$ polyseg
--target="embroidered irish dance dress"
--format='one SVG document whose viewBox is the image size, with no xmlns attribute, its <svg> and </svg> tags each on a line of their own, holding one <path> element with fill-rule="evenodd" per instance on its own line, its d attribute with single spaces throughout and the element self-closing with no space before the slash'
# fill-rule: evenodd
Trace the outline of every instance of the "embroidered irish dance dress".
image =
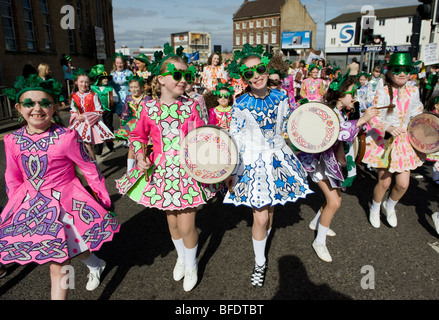
<svg viewBox="0 0 439 320">
<path fill-rule="evenodd" d="M 307 175 L 302 166 L 290 148 L 285 142 L 283 135 L 285 131 L 290 111 L 288 97 L 279 90 L 270 90 L 269 95 L 264 98 L 257 98 L 250 94 L 246 94 L 238 98 L 232 108 L 232 118 L 230 132 L 237 144 L 240 160 L 235 170 L 235 183 L 232 194 L 228 191 L 224 199 L 224 203 L 260 208 L 269 205 L 274 206 L 278 204 L 282 205 L 288 202 L 294 202 L 313 192 L 308 188 Z"/>
<path fill-rule="evenodd" d="M 151 100 L 151 97 L 147 96 L 146 94 L 142 94 L 139 98 L 135 98 L 131 95 L 127 97 L 124 108 L 120 117 L 121 121 L 121 126 L 115 133 L 115 138 L 122 140 L 129 140 L 130 134 L 134 129 L 139 118 L 142 107 L 147 101 Z"/>
<path fill-rule="evenodd" d="M 386 130 L 391 126 L 408 128 L 407 127 L 411 119 L 423 111 L 423 106 L 420 100 L 419 91 L 417 87 L 406 84 L 403 88 L 393 89 L 393 103 L 396 107 L 388 113 L 386 109 L 380 110 L 381 116 L 375 117 L 370 121 L 372 128 L 370 132 L 370 141 L 366 145 L 366 149 L 363 162 L 375 168 L 385 168 L 392 172 L 401 172 L 415 169 L 420 166 L 422 166 L 426 156 L 416 152 L 409 141 L 408 134 L 404 133 L 394 138 L 385 139 Z M 378 89 L 373 105 L 377 107 L 389 106 L 390 100 L 388 86 Z"/>
<path fill-rule="evenodd" d="M 124 106 L 127 97 L 130 93 L 129 91 L 129 87 L 126 83 L 126 78 L 134 74 L 131 70 L 130 70 L 126 69 L 122 71 L 115 70 L 110 74 L 113 76 L 113 80 L 112 80 L 115 91 L 117 95 L 117 101 L 115 101 L 115 106 L 114 106 L 116 114 L 120 115 Z"/>
<path fill-rule="evenodd" d="M 315 102 L 322 102 L 325 91 L 324 83 L 322 79 L 318 79 L 308 78 L 304 80 L 303 80 L 300 93 L 302 98 L 307 98 L 310 102 L 314 101 Z"/>
<path fill-rule="evenodd" d="M 111 204 L 104 178 L 96 165 L 89 156 L 76 131 L 54 124 L 42 134 L 28 134 L 25 127 L 5 136 L 6 170 L 5 177 L 8 202 L 1 214 L 0 233 L 0 255 L 2 264 L 13 263 L 26 264 L 32 262 L 42 264 L 50 261 L 61 263 L 87 250 L 94 251 L 99 250 L 103 243 L 111 241 L 115 233 L 119 231 L 120 226 L 112 214 L 107 211 Z M 84 187 L 75 173 L 75 163 L 79 168 L 97 197 L 92 196 Z"/>
<path fill-rule="evenodd" d="M 215 90 L 215 87 L 220 83 L 222 83 L 228 80 L 228 76 L 226 71 L 224 70 L 223 66 L 215 66 L 211 65 L 209 66 L 205 66 L 203 70 L 203 74 L 202 83 L 203 87 L 207 89 L 208 90 Z"/>
<path fill-rule="evenodd" d="M 70 114 L 71 115 L 70 119 L 69 128 L 78 131 L 79 134 L 82 140 L 93 145 L 102 143 L 108 141 L 114 140 L 114 134 L 104 123 L 102 119 L 103 110 L 97 94 L 91 91 L 85 93 L 75 92 L 72 94 L 72 98 Z M 76 118 L 80 114 L 85 115 L 86 120 L 81 122 Z"/>
<path fill-rule="evenodd" d="M 120 193 L 128 195 L 134 201 L 147 207 L 153 207 L 163 210 L 179 210 L 204 204 L 216 194 L 212 185 L 204 185 L 192 179 L 180 165 L 180 145 L 182 140 L 188 132 L 197 127 L 204 125 L 204 121 L 201 118 L 201 109 L 197 102 L 182 96 L 169 106 L 157 100 L 152 100 L 145 103 L 140 113 L 140 118 L 130 136 L 130 142 L 136 156 L 143 152 L 142 145 L 147 145 L 151 136 L 154 148 L 149 158 L 153 165 L 148 171 L 148 176 L 146 180 L 144 174 L 136 166 L 115 182 Z"/>
<path fill-rule="evenodd" d="M 232 108 L 230 106 L 225 108 L 221 107 L 222 106 L 218 106 L 209 110 L 209 124 L 218 126 L 228 130 L 230 128 L 231 116 L 231 112 Z"/>
<path fill-rule="evenodd" d="M 317 183 L 322 180 L 329 180 L 332 188 L 340 188 L 350 186 L 356 175 L 356 170 L 355 157 L 353 149 L 353 142 L 360 131 L 361 128 L 356 127 L 358 120 L 347 120 L 347 116 L 341 111 L 337 109 L 334 109 L 340 121 L 340 130 L 337 142 L 332 147 L 321 153 L 312 154 L 303 152 L 299 152 L 297 156 L 304 168 L 308 173 L 313 182 Z M 341 152 L 340 156 L 346 160 L 347 166 L 346 172 L 345 173 L 337 155 L 340 151 Z"/>
</svg>

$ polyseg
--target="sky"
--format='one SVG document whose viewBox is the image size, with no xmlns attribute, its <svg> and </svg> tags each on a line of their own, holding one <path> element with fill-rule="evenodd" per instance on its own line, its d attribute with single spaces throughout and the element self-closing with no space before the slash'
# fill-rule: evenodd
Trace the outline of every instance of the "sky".
<svg viewBox="0 0 439 320">
<path fill-rule="evenodd" d="M 161 46 L 171 39 L 171 33 L 175 33 L 187 31 L 197 31 L 210 32 L 212 37 L 212 45 L 221 45 L 223 51 L 231 51 L 233 47 L 233 15 L 242 4 L 244 0 L 223 0 L 219 1 L 205 0 L 170 0 L 166 1 L 148 0 L 113 0 L 113 13 L 116 48 L 120 48 L 123 44 L 131 48 Z M 369 2 L 365 0 L 299 0 L 306 7 L 311 16 L 317 24 L 316 49 L 322 49 L 324 40 L 324 23 L 344 13 L 361 11 L 362 6 L 369 5 L 376 9 L 415 5 L 422 4 L 416 0 L 381 0 L 377 3 Z"/>
</svg>

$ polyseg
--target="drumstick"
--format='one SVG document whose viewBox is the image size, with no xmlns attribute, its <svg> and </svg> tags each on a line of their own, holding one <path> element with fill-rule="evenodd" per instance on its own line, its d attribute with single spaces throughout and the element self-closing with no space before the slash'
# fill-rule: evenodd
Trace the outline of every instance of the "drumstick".
<svg viewBox="0 0 439 320">
<path fill-rule="evenodd" d="M 377 107 L 377 109 L 391 109 L 395 108 L 395 105 L 394 104 L 390 104 L 390 105 L 382 107 Z"/>
<path fill-rule="evenodd" d="M 141 144 L 142 148 L 143 156 L 144 161 L 146 162 L 146 144 L 142 143 Z M 147 170 L 145 170 L 145 181 L 149 181 L 149 178 Z"/>
</svg>

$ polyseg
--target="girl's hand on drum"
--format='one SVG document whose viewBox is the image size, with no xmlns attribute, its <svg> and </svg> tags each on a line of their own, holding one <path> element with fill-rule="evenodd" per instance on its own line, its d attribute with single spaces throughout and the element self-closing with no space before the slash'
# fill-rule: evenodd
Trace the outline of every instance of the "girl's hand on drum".
<svg viewBox="0 0 439 320">
<path fill-rule="evenodd" d="M 402 127 L 395 127 L 391 126 L 386 130 L 394 137 L 396 137 L 406 132 L 406 129 Z"/>
<path fill-rule="evenodd" d="M 235 179 L 234 176 L 231 176 L 227 178 L 224 182 L 230 193 L 233 193 L 233 187 L 235 183 L 234 184 Z"/>
<path fill-rule="evenodd" d="M 151 167 L 151 163 L 149 159 L 147 157 L 145 161 L 143 158 L 143 153 L 136 155 L 137 164 L 138 168 L 142 171 L 146 171 Z"/>
</svg>

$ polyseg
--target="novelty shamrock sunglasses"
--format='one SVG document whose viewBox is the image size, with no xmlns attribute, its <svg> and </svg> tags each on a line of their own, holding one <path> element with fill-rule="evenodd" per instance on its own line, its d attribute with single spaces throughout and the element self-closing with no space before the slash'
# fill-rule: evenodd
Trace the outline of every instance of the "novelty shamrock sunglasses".
<svg viewBox="0 0 439 320">
<path fill-rule="evenodd" d="M 243 70 L 242 71 L 242 75 L 246 80 L 250 80 L 255 76 L 255 72 L 260 75 L 262 75 L 266 73 L 267 71 L 267 65 L 263 63 L 260 64 L 255 66 L 251 68 L 246 68 Z"/>
<path fill-rule="evenodd" d="M 221 93 L 217 95 L 218 100 L 219 99 L 223 98 L 228 99 L 230 97 L 230 93 L 228 92 L 224 92 L 226 93 Z"/>
<path fill-rule="evenodd" d="M 396 66 L 398 67 L 393 67 L 391 71 L 393 74 L 397 75 L 401 74 L 401 72 L 405 73 L 406 75 L 411 74 L 414 72 L 414 68 L 410 66 Z"/>
<path fill-rule="evenodd" d="M 185 81 L 190 84 L 194 82 L 195 78 L 192 72 L 183 70 L 175 69 L 175 70 L 167 72 L 163 74 L 160 74 L 163 76 L 172 75 L 173 79 L 176 81 L 181 81 L 183 77 Z"/>
<path fill-rule="evenodd" d="M 351 94 L 352 97 L 356 97 L 357 93 L 357 88 L 355 84 L 352 89 L 349 91 L 343 92 L 342 96 L 343 95 L 348 94 Z"/>
<path fill-rule="evenodd" d="M 41 108 L 45 108 L 47 109 L 51 108 L 54 102 L 53 102 L 49 99 L 45 98 L 40 101 L 34 101 L 29 98 L 25 98 L 23 102 L 20 102 L 21 105 L 26 108 L 31 108 L 36 106 L 37 103 Z"/>
</svg>

